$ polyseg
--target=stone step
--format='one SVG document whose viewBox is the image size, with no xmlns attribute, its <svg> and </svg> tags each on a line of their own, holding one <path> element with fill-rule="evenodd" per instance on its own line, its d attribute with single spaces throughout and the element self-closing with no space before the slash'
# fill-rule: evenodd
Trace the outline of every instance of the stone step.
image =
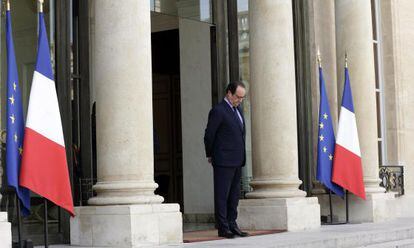
<svg viewBox="0 0 414 248">
<path fill-rule="evenodd" d="M 414 247 L 412 242 L 414 239 L 414 218 L 405 218 L 379 223 L 370 223 L 322 226 L 314 230 L 290 232 L 259 236 L 254 236 L 246 238 L 238 238 L 231 240 L 222 240 L 194 243 L 177 247 L 196 247 L 209 248 L 218 247 L 222 248 L 231 247 L 251 247 L 282 248 L 335 248 L 376 247 L 380 247 L 380 245 L 390 245 L 387 247 Z"/>
<path fill-rule="evenodd" d="M 406 218 L 380 223 L 349 224 L 345 225 L 326 226 L 316 229 L 307 231 L 287 232 L 283 233 L 232 239 L 230 240 L 222 240 L 202 242 L 168 246 L 160 246 L 166 248 L 190 247 L 204 248 L 251 247 L 259 248 L 261 247 L 270 248 L 357 248 L 389 248 L 387 247 L 409 248 L 414 247 L 414 218 Z M 66 245 L 51 246 L 56 248 L 71 247 Z"/>
<path fill-rule="evenodd" d="M 405 240 L 400 240 L 388 242 L 385 242 L 380 244 L 378 243 L 360 247 L 361 248 L 414 248 L 414 239 L 403 239 Z"/>
</svg>

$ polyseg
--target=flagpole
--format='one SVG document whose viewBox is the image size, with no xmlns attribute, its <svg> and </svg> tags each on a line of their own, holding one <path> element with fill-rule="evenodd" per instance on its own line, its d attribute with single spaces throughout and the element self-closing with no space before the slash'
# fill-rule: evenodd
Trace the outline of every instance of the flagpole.
<svg viewBox="0 0 414 248">
<path fill-rule="evenodd" d="M 24 247 L 22 245 L 21 229 L 22 230 L 21 220 L 21 216 L 20 211 L 21 211 L 20 206 L 20 202 L 16 191 L 15 194 L 16 204 L 16 208 L 18 223 L 18 244 L 19 248 L 20 248 Z"/>
<path fill-rule="evenodd" d="M 325 187 L 329 192 L 329 204 L 330 216 L 329 214 L 330 218 L 330 223 L 331 225 L 334 224 L 333 221 L 333 215 L 332 198 L 332 191 L 326 187 Z M 320 50 L 318 46 L 317 55 L 317 60 L 318 66 L 321 70 L 322 69 L 321 58 Z"/>
<path fill-rule="evenodd" d="M 44 247 L 47 248 L 48 248 L 48 212 L 47 199 L 44 197 L 43 196 L 44 202 Z M 38 0 L 39 5 L 39 14 L 43 12 L 43 0 Z"/>
<path fill-rule="evenodd" d="M 330 224 L 334 224 L 333 221 L 333 214 L 332 197 L 332 191 L 329 189 L 328 188 L 329 192 L 329 201 L 330 217 Z M 317 55 L 317 60 L 319 68 L 322 68 L 321 60 L 321 56 L 320 51 L 318 46 Z"/>
<path fill-rule="evenodd" d="M 345 52 L 345 68 L 348 68 L 348 59 L 347 52 Z"/>
<path fill-rule="evenodd" d="M 345 202 L 346 206 L 346 223 L 349 223 L 349 199 L 348 199 L 349 197 L 348 190 L 346 190 L 346 204 Z M 348 56 L 346 50 L 345 53 L 345 69 L 348 69 Z"/>
<path fill-rule="evenodd" d="M 318 46 L 317 55 L 317 60 L 319 68 L 322 68 L 321 61 L 321 57 L 319 48 Z"/>
<path fill-rule="evenodd" d="M 47 199 L 43 197 L 44 201 L 44 247 L 47 248 L 48 248 L 48 214 Z"/>
<path fill-rule="evenodd" d="M 332 200 L 332 192 L 329 188 L 329 199 L 330 215 L 330 223 L 333 224 L 333 215 Z"/>
<path fill-rule="evenodd" d="M 15 140 L 13 144 L 18 143 L 18 134 L 20 137 L 20 132 L 15 129 L 18 123 L 14 123 L 15 119 L 19 119 L 19 115 L 14 113 L 15 110 L 10 106 L 14 104 L 15 99 L 21 105 L 20 98 L 18 91 L 16 91 L 17 85 L 16 85 L 18 75 L 13 71 L 16 63 L 15 58 L 11 24 L 11 9 L 10 0 L 6 0 L 6 31 L 7 55 L 8 53 L 7 64 L 8 69 L 7 72 L 7 98 L 11 100 L 11 105 L 7 105 L 7 116 L 11 110 L 12 114 L 9 118 L 13 118 L 11 123 L 7 123 L 7 134 L 14 133 Z M 10 183 L 9 178 L 10 175 L 8 175 L 8 182 L 10 186 L 13 186 L 15 195 L 15 207 L 17 220 L 18 242 L 18 246 L 19 248 L 23 247 L 22 232 L 21 204 L 24 200 L 21 198 L 24 193 L 20 194 L 18 179 L 18 169 L 20 165 L 20 156 L 21 156 L 12 144 L 12 141 L 6 137 L 6 141 L 7 145 L 6 148 L 7 152 L 6 157 L 6 164 L 13 163 L 16 170 L 17 177 L 13 179 L 13 183 Z M 12 86 L 18 95 L 10 95 L 11 88 Z M 16 80 L 16 81 L 13 81 L 13 87 L 9 80 Z M 9 160 L 9 156 L 15 159 Z M 18 108 L 19 105 L 16 106 Z"/>
<path fill-rule="evenodd" d="M 40 17 L 40 13 L 43 13 L 43 0 L 38 0 L 38 7 L 37 20 L 38 18 L 37 23 L 37 34 L 39 37 L 40 29 L 40 23 L 39 25 Z"/>
<path fill-rule="evenodd" d="M 43 11 L 43 4 L 44 0 L 38 0 L 39 4 L 39 13 L 42 13 Z"/>
<path fill-rule="evenodd" d="M 348 225 L 349 221 L 349 211 L 348 196 L 349 198 L 348 190 L 346 190 L 346 222 Z"/>
<path fill-rule="evenodd" d="M 22 237 L 21 233 L 22 227 L 21 223 L 20 204 L 18 194 L 16 189 L 14 190 L 15 194 L 15 198 L 16 210 L 17 218 L 18 240 L 18 247 L 21 248 L 22 248 Z M 10 5 L 10 1 L 8 0 L 6 2 L 6 11 L 10 11 L 11 9 Z"/>
</svg>

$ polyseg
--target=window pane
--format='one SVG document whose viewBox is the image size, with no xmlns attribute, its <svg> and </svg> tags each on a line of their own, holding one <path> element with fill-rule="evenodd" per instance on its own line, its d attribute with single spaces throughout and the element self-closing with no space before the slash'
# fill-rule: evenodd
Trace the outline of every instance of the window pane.
<svg viewBox="0 0 414 248">
<path fill-rule="evenodd" d="M 375 86 L 378 91 L 380 89 L 379 80 L 380 79 L 379 76 L 378 59 L 378 45 L 377 43 L 373 43 L 374 60 L 375 77 Z"/>
<path fill-rule="evenodd" d="M 212 5 L 211 0 L 179 0 L 181 1 L 173 0 L 150 0 L 150 9 L 155 12 L 170 15 L 196 20 L 206 22 L 212 22 Z"/>
<path fill-rule="evenodd" d="M 376 8 L 375 1 L 377 0 L 371 0 L 371 8 L 372 14 L 371 12 L 372 20 L 373 35 L 373 39 L 376 40 L 378 39 L 377 35 L 377 31 L 376 14 Z"/>
<path fill-rule="evenodd" d="M 380 98 L 381 93 L 377 91 L 376 94 L 376 100 L 377 122 L 377 131 L 378 135 L 377 136 L 378 138 L 382 138 L 381 131 L 382 127 L 381 116 L 381 96 Z"/>
<path fill-rule="evenodd" d="M 378 141 L 378 152 L 379 164 L 382 165 L 383 165 L 383 161 L 382 146 L 382 141 Z"/>
</svg>

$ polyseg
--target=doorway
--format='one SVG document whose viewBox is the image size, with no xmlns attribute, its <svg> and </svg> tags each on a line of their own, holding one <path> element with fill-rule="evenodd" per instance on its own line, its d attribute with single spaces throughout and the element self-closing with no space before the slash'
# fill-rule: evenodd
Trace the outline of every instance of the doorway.
<svg viewBox="0 0 414 248">
<path fill-rule="evenodd" d="M 182 153 L 181 118 L 180 77 L 179 38 L 179 32 L 177 28 L 172 30 L 156 32 L 152 32 L 152 61 L 153 83 L 153 123 L 154 129 L 153 133 L 154 139 L 154 178 L 158 186 L 155 193 L 163 196 L 166 203 L 176 203 L 180 204 L 180 208 L 183 209 L 183 192 Z"/>
<path fill-rule="evenodd" d="M 154 149 L 154 179 L 159 186 L 155 193 L 164 197 L 166 203 L 178 203 L 184 215 L 184 223 L 188 220 L 212 220 L 214 210 L 212 170 L 205 157 L 203 138 L 208 113 L 212 105 L 212 81 L 215 63 L 212 59 L 212 47 L 214 47 L 214 25 L 190 19 L 157 13 L 152 13 L 152 36 L 153 105 Z"/>
</svg>

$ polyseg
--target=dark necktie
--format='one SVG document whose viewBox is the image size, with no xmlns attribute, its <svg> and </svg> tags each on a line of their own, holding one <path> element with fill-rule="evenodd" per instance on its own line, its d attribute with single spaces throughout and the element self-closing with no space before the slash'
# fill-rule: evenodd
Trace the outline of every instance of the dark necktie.
<svg viewBox="0 0 414 248">
<path fill-rule="evenodd" d="M 240 126 L 243 127 L 242 124 L 243 126 L 241 119 L 240 119 L 237 111 L 237 107 L 232 107 L 236 118 Z"/>
</svg>

